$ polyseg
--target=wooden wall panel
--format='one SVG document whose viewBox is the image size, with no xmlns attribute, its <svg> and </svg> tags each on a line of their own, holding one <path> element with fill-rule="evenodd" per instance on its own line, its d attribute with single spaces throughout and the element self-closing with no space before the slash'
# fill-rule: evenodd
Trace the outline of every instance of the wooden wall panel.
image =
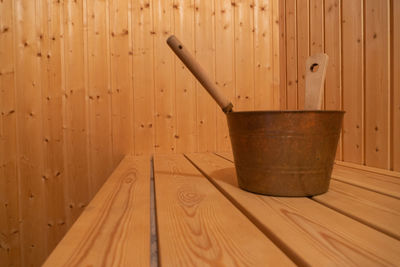
<svg viewBox="0 0 400 267">
<path fill-rule="evenodd" d="M 391 18 L 391 33 L 392 37 L 391 42 L 391 78 L 392 113 L 393 112 L 391 119 L 392 125 L 392 131 L 391 136 L 393 144 L 391 148 L 392 154 L 392 158 L 391 167 L 396 171 L 400 171 L 400 104 L 400 38 L 400 1 L 392 1 Z"/>
<path fill-rule="evenodd" d="M 189 151 L 197 151 L 197 128 L 196 118 L 196 95 L 195 82 L 191 73 L 177 57 L 174 58 L 175 70 L 176 113 L 177 127 L 174 137 L 176 140 L 176 152 Z M 173 8 L 174 12 L 174 21 L 175 35 L 184 43 L 186 48 L 194 55 L 195 43 L 195 11 L 194 13 L 195 4 L 195 0 L 174 0 Z M 185 106 L 181 104 L 185 102 Z"/>
<path fill-rule="evenodd" d="M 380 1 L 369 0 L 359 1 L 323 0 L 325 1 L 310 0 L 307 8 L 307 1 L 297 0 L 297 10 L 294 10 L 294 1 L 286 1 L 281 7 L 281 14 L 285 15 L 281 32 L 285 36 L 281 41 L 281 69 L 287 75 L 281 75 L 282 88 L 281 109 L 293 107 L 296 98 L 301 109 L 303 101 L 303 86 L 298 84 L 298 90 L 291 90 L 289 83 L 293 79 L 294 68 L 293 63 L 297 61 L 297 74 L 301 77 L 301 64 L 306 58 L 304 50 L 308 47 L 310 54 L 324 52 L 329 55 L 329 61 L 325 86 L 324 101 L 324 109 L 344 109 L 346 112 L 344 120 L 342 136 L 339 143 L 336 159 L 353 162 L 370 166 L 389 169 L 394 169 L 398 161 L 399 146 L 398 135 L 398 116 L 399 88 L 397 80 L 398 69 L 396 55 L 398 55 L 397 18 L 399 14 L 397 1 L 384 0 Z M 297 59 L 292 59 L 296 52 L 293 47 L 297 44 Z M 293 35 L 297 41 L 292 41 Z"/>
<path fill-rule="evenodd" d="M 210 79 L 215 80 L 215 10 L 214 1 L 207 1 L 195 0 L 195 53 L 197 61 L 207 70 Z M 199 83 L 196 81 L 197 107 L 197 119 L 198 141 L 198 151 L 216 151 L 216 112 L 217 106 L 215 102 Z"/>
<path fill-rule="evenodd" d="M 19 242 L 20 238 L 19 223 L 18 189 L 19 185 L 18 180 L 17 164 L 16 117 L 15 78 L 14 52 L 15 48 L 14 39 L 14 14 L 9 10 L 13 10 L 14 1 L 9 0 L 0 2 L 0 101 L 0 266 L 16 266 L 20 265 L 20 246 Z"/>
<path fill-rule="evenodd" d="M 286 92 L 287 96 L 286 103 L 286 108 L 289 110 L 297 110 L 297 98 L 298 100 L 297 83 L 298 79 L 297 74 L 297 50 L 298 52 L 297 43 L 297 33 L 296 4 L 296 0 L 286 1 L 286 63 L 287 67 L 286 72 Z"/>
</svg>

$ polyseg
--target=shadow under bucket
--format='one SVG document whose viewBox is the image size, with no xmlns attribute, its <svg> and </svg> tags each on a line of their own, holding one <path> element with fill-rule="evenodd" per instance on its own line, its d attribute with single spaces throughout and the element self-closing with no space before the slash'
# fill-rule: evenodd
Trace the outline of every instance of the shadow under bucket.
<svg viewBox="0 0 400 267">
<path fill-rule="evenodd" d="M 265 111 L 235 112 L 227 113 L 228 125 L 239 186 L 243 189 L 255 193 L 277 196 L 310 196 L 325 193 L 328 189 L 343 119 L 344 111 L 310 111 Z"/>
</svg>

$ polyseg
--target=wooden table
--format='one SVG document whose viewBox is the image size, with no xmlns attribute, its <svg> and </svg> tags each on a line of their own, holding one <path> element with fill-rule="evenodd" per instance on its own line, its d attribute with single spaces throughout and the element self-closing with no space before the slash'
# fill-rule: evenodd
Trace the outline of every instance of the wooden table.
<svg viewBox="0 0 400 267">
<path fill-rule="evenodd" d="M 329 193 L 310 198 L 284 198 L 264 196 L 246 192 L 238 188 L 231 153 L 197 153 L 189 154 L 156 155 L 153 160 L 154 172 L 152 176 L 150 158 L 128 155 L 120 164 L 47 260 L 44 266 L 155 266 L 159 264 L 166 266 L 192 266 L 203 265 L 234 266 L 339 265 L 375 266 L 380 265 L 400 265 L 400 173 L 391 172 L 342 162 L 335 163 Z M 156 208 L 151 208 L 154 195 Z M 152 222 L 158 226 L 152 228 Z M 152 187 L 153 180 L 154 176 L 154 191 Z"/>
</svg>

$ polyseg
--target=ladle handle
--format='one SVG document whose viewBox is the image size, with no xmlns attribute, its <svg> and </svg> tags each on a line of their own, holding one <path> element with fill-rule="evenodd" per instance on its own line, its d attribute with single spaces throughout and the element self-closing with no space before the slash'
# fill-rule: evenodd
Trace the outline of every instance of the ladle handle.
<svg viewBox="0 0 400 267">
<path fill-rule="evenodd" d="M 201 66 L 184 46 L 173 34 L 167 39 L 167 43 L 174 52 L 197 79 L 213 98 L 225 113 L 231 112 L 233 106 L 231 102 L 224 96 L 215 84 L 215 83 L 211 81 L 205 71 Z"/>
<path fill-rule="evenodd" d="M 306 61 L 306 77 L 305 100 L 305 110 L 319 110 L 322 108 L 323 92 L 325 78 L 328 61 L 329 58 L 327 54 L 320 53 L 322 54 L 316 54 L 309 57 Z"/>
</svg>

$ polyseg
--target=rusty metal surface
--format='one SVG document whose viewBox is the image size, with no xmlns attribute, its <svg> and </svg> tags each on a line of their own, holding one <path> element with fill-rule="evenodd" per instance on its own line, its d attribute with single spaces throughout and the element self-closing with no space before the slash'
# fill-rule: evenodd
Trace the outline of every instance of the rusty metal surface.
<svg viewBox="0 0 400 267">
<path fill-rule="evenodd" d="M 328 189 L 344 113 L 343 111 L 253 111 L 251 112 L 233 112 L 227 114 L 228 123 L 234 158 L 239 185 L 242 189 L 256 193 L 278 196 L 309 196 L 325 193 Z"/>
</svg>

